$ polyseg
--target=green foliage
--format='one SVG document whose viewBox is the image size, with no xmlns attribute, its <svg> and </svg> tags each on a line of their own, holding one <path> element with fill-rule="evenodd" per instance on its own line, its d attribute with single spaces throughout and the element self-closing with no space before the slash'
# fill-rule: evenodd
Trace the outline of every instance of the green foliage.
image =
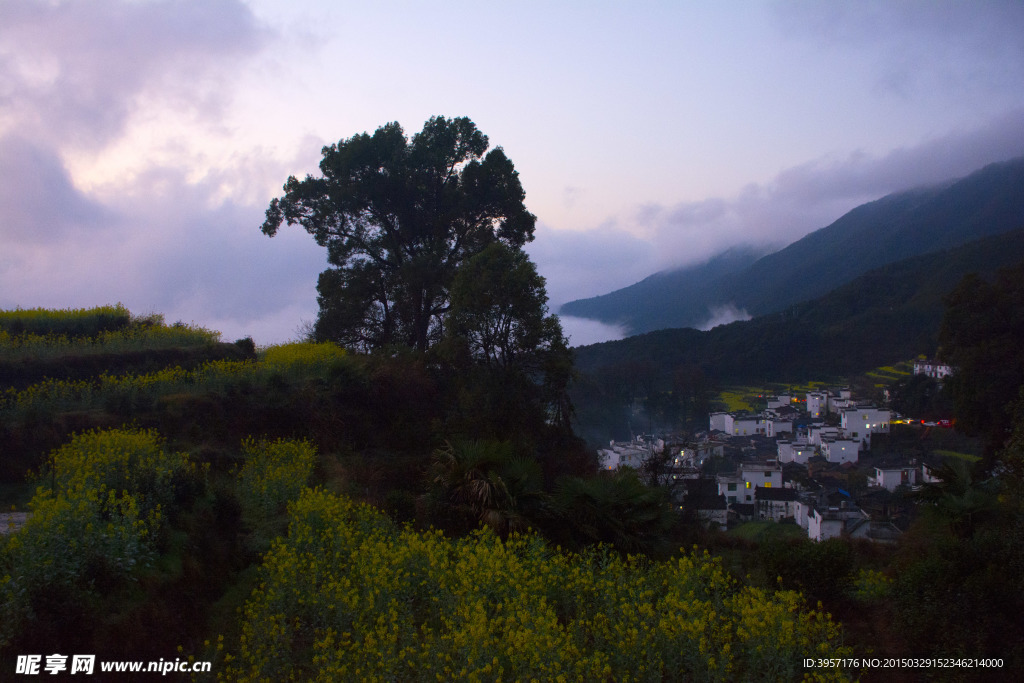
<svg viewBox="0 0 1024 683">
<path fill-rule="evenodd" d="M 933 474 L 940 480 L 935 483 L 924 484 L 914 496 L 924 502 L 927 511 L 934 514 L 947 523 L 956 537 L 970 537 L 979 525 L 998 511 L 998 483 L 994 478 L 986 479 L 979 477 L 980 463 L 960 458 L 948 458 Z"/>
<path fill-rule="evenodd" d="M 263 521 L 283 512 L 287 503 L 296 498 L 301 490 L 306 486 L 313 471 L 317 456 L 315 447 L 305 441 L 280 440 L 272 441 L 247 439 L 243 444 L 245 463 L 239 474 L 239 495 L 244 511 L 255 521 Z"/>
<path fill-rule="evenodd" d="M 935 379 L 923 374 L 919 374 L 899 379 L 890 387 L 890 407 L 897 412 L 913 419 L 934 421 L 941 419 L 950 419 L 953 414 L 953 406 L 948 394 L 942 390 L 942 386 Z"/>
<path fill-rule="evenodd" d="M 178 367 L 165 368 L 156 372 L 137 375 L 131 374 L 116 376 L 101 374 L 95 381 L 46 379 L 21 391 L 7 390 L 0 398 L 0 417 L 16 420 L 30 414 L 40 414 L 102 408 L 126 414 L 150 408 L 159 396 L 187 393 L 225 392 L 242 384 L 268 384 L 274 377 L 293 381 L 326 375 L 349 363 L 343 350 L 333 344 L 308 344 L 303 343 L 270 347 L 262 351 L 262 361 L 244 361 L 230 360 L 210 361 L 191 371 Z"/>
<path fill-rule="evenodd" d="M 593 680 L 660 681 L 684 673 L 694 680 L 792 679 L 803 675 L 801 657 L 850 657 L 850 649 L 842 646 L 839 628 L 824 613 L 804 610 L 798 594 L 739 587 L 710 556 L 693 554 L 660 564 L 594 550 L 579 555 L 562 553 L 534 535 L 512 535 L 504 542 L 486 529 L 454 541 L 437 532 L 399 529 L 374 510 L 320 491 L 306 491 L 292 507 L 288 536 L 276 542 L 264 558 L 260 582 L 243 611 L 237 653 L 227 658 L 223 680 L 327 681 L 363 680 Z M 843 680 L 837 668 L 817 672 L 822 680 Z"/>
<path fill-rule="evenodd" d="M 562 340 L 561 327 L 556 317 L 547 315 L 547 297 L 544 287 L 545 282 L 523 250 L 494 242 L 466 261 L 458 270 L 452 283 L 449 334 L 466 343 L 472 356 L 491 366 L 506 368 L 518 367 L 527 372 L 539 370 L 543 352 L 551 349 L 552 344 Z"/>
<path fill-rule="evenodd" d="M 850 593 L 854 580 L 854 553 L 849 543 L 842 539 L 831 539 L 821 542 L 812 542 L 805 538 L 801 540 L 776 540 L 763 543 L 758 550 L 759 561 L 767 576 L 781 578 L 782 586 L 788 589 L 801 591 L 810 602 L 822 601 L 832 605 Z"/>
<path fill-rule="evenodd" d="M 428 492 L 425 499 L 431 519 L 451 529 L 464 533 L 483 523 L 502 536 L 512 532 L 522 532 L 542 521 L 550 512 L 549 498 L 543 489 L 543 477 L 539 464 L 533 459 L 516 454 L 512 444 L 504 442 L 456 440 L 435 451 L 428 474 Z"/>
<path fill-rule="evenodd" d="M 79 356 L 90 354 L 118 354 L 132 351 L 195 346 L 212 344 L 219 341 L 220 334 L 203 328 L 180 325 L 171 326 L 155 325 L 133 325 L 115 330 L 102 331 L 93 336 L 41 335 L 25 334 L 16 336 L 0 330 L 0 359 L 7 360 L 43 359 L 69 355 Z"/>
<path fill-rule="evenodd" d="M 153 509 L 170 504 L 174 496 L 175 477 L 190 468 L 187 456 L 182 453 L 167 453 L 159 436 L 152 430 L 123 429 L 119 430 L 91 431 L 77 436 L 53 453 L 48 461 L 49 471 L 42 473 L 41 479 L 48 483 L 52 481 L 54 492 L 71 496 L 74 491 L 93 490 L 129 491 L 145 500 L 148 508 Z"/>
<path fill-rule="evenodd" d="M 651 359 L 659 373 L 666 376 L 679 365 L 700 367 L 715 383 L 760 384 L 767 382 L 795 382 L 811 379 L 845 382 L 848 377 L 936 348 L 944 310 L 943 299 L 969 271 L 989 275 L 998 269 L 1024 260 L 1024 230 L 1016 230 L 945 251 L 904 260 L 869 272 L 815 300 L 794 304 L 785 310 L 701 332 L 694 329 L 661 330 L 629 338 L 574 349 L 577 369 L 588 374 L 638 359 Z M 793 271 L 803 278 L 807 264 Z"/>
<path fill-rule="evenodd" d="M 47 337 L 94 337 L 103 332 L 117 331 L 129 325 L 132 319 L 130 312 L 121 304 L 84 309 L 70 309 L 58 310 L 37 308 L 33 309 L 0 310 L 0 331 L 12 336 L 25 335 Z"/>
<path fill-rule="evenodd" d="M 297 342 L 271 346 L 262 350 L 259 356 L 265 367 L 277 371 L 308 376 L 312 374 L 327 374 L 346 361 L 346 351 L 334 343 Z"/>
<path fill-rule="evenodd" d="M 625 553 L 655 553 L 665 550 L 669 531 L 675 520 L 675 515 L 664 490 L 646 486 L 631 468 L 621 468 L 611 472 L 602 472 L 592 478 L 566 477 L 559 481 L 554 498 L 554 508 L 563 522 L 561 538 L 567 543 L 574 544 L 606 543 Z"/>
<path fill-rule="evenodd" d="M 155 557 L 158 534 L 168 509 L 175 511 L 175 504 L 195 472 L 184 454 L 167 452 L 156 433 L 142 430 L 109 430 L 80 434 L 52 454 L 43 480 L 53 484 L 53 489 L 40 488 L 30 504 L 31 516 L 19 532 L 3 539 L 0 549 L 0 593 L 5 609 L 5 619 L 0 622 L 0 646 L 24 637 L 35 621 L 59 618 L 50 612 L 63 600 L 76 608 L 100 595 L 111 592 L 137 576 Z"/>
<path fill-rule="evenodd" d="M 1002 447 L 1007 437 L 1007 426 L 1012 416 L 1011 408 L 1024 382 L 1024 354 L 1020 342 L 1024 337 L 1024 260 L 1013 267 L 1000 270 L 992 283 L 974 275 L 967 275 L 946 299 L 946 312 L 940 334 L 943 359 L 958 369 L 944 381 L 953 401 L 957 418 L 957 428 L 969 434 L 982 435 L 987 441 L 990 454 Z"/>
<path fill-rule="evenodd" d="M 921 656 L 962 657 L 1003 657 L 1008 670 L 1019 670 L 1024 664 L 1024 629 L 1020 618 L 1024 605 L 1024 521 L 1017 512 L 978 530 L 969 539 L 948 536 L 943 528 L 927 533 L 927 542 L 905 546 L 899 558 L 891 593 L 895 600 L 894 626 L 906 643 L 906 649 Z M 921 535 L 924 529 L 918 527 L 916 534 Z"/>
<path fill-rule="evenodd" d="M 852 597 L 862 603 L 876 603 L 886 599 L 892 595 L 893 581 L 883 573 L 879 571 L 865 568 L 861 568 L 854 579 L 852 589 Z"/>
<path fill-rule="evenodd" d="M 315 337 L 362 349 L 379 349 L 400 344 L 423 351 L 439 342 L 449 303 L 449 289 L 456 270 L 465 261 L 496 240 L 517 248 L 532 238 L 536 218 L 523 206 L 524 193 L 516 171 L 500 147 L 487 153 L 488 140 L 468 118 L 447 119 L 439 116 L 426 121 L 422 131 L 408 140 L 399 123 L 388 123 L 371 134 L 363 133 L 322 149 L 321 177 L 288 178 L 284 196 L 271 201 L 262 230 L 272 237 L 283 222 L 300 225 L 327 249 L 330 268 L 321 274 L 318 286 L 320 312 L 314 330 Z"/>
</svg>

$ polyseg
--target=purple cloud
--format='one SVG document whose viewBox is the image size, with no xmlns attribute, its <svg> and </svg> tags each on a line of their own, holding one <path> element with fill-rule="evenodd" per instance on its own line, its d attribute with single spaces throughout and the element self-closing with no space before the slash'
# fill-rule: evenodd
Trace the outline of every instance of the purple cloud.
<svg viewBox="0 0 1024 683">
<path fill-rule="evenodd" d="M 139 97 L 147 93 L 169 99 L 178 111 L 215 114 L 222 102 L 220 93 L 227 74 L 224 69 L 233 58 L 251 54 L 268 40 L 269 32 L 258 24 L 248 7 L 238 0 L 204 0 L 140 2 L 117 0 L 93 0 L 86 2 L 38 2 L 31 0 L 6 0 L 0 25 L 0 45 L 6 46 L 0 57 L 0 90 L 8 118 L 15 120 L 22 135 L 89 149 L 97 149 L 119 136 Z"/>
<path fill-rule="evenodd" d="M 109 210 L 84 195 L 76 189 L 62 162 L 52 150 L 36 145 L 21 137 L 7 136 L 0 139 L 0 204 L 5 214 L 0 224 L 0 240 L 10 248 L 14 243 L 37 243 L 44 244 L 67 238 L 76 233 L 92 234 L 113 217 Z"/>
<path fill-rule="evenodd" d="M 857 151 L 843 157 L 827 156 L 784 170 L 769 183 L 749 185 L 734 197 L 709 199 L 666 206 L 649 204 L 636 208 L 633 223 L 644 230 L 656 258 L 651 271 L 697 263 L 737 244 L 785 246 L 812 231 L 828 225 L 850 209 L 890 193 L 941 182 L 969 174 L 987 164 L 1024 155 L 1024 110 L 1014 110 L 971 131 L 958 131 L 876 157 Z"/>
</svg>

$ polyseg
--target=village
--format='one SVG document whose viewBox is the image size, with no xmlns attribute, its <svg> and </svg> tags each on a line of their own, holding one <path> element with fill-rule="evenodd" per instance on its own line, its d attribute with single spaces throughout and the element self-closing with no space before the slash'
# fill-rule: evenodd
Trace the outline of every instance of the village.
<svg viewBox="0 0 1024 683">
<path fill-rule="evenodd" d="M 598 452 L 602 468 L 610 470 L 628 466 L 646 474 L 649 483 L 668 488 L 681 513 L 710 527 L 729 529 L 748 521 L 771 521 L 799 526 L 810 540 L 820 541 L 840 537 L 893 544 L 909 524 L 913 508 L 906 495 L 936 481 L 940 456 L 923 457 L 872 447 L 872 441 L 885 441 L 896 423 L 927 430 L 951 427 L 948 421 L 923 423 L 894 414 L 891 410 L 857 398 L 848 387 L 762 397 L 765 403 L 760 412 L 714 412 L 709 415 L 708 430 L 691 435 L 641 435 L 626 443 L 613 442 Z M 939 380 L 951 373 L 951 367 L 927 359 L 914 362 L 914 374 L 924 374 Z"/>
</svg>

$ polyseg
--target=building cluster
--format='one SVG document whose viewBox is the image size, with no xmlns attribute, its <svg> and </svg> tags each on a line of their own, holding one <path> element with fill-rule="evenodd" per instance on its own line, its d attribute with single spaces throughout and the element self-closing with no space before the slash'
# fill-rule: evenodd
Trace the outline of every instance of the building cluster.
<svg viewBox="0 0 1024 683">
<path fill-rule="evenodd" d="M 923 359 L 919 359 L 914 362 L 913 371 L 914 375 L 924 374 L 937 380 L 941 380 L 953 373 L 954 368 L 947 364 L 941 363 L 935 360 Z"/>
<path fill-rule="evenodd" d="M 795 523 L 805 530 L 810 539 L 821 540 L 840 536 L 890 542 L 901 532 L 891 521 L 891 494 L 901 486 L 910 487 L 935 479 L 926 465 L 871 455 L 872 437 L 890 432 L 892 417 L 891 411 L 856 399 L 848 388 L 769 397 L 760 413 L 717 412 L 710 415 L 709 430 L 685 442 L 643 436 L 627 444 L 612 444 L 598 453 L 607 469 L 628 466 L 640 469 L 653 457 L 663 465 L 659 480 L 670 485 L 680 508 L 701 521 L 725 527 L 742 521 L 765 520 Z M 866 493 L 853 498 L 851 482 L 867 481 Z M 649 474 L 659 469 L 647 468 Z"/>
</svg>

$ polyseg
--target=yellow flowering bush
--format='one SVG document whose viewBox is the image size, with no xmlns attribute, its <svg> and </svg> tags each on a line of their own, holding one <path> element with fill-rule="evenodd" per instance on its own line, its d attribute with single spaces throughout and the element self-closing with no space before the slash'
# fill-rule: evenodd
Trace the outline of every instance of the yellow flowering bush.
<svg viewBox="0 0 1024 683">
<path fill-rule="evenodd" d="M 113 330 L 103 330 L 92 336 L 68 336 L 64 334 L 52 334 L 40 335 L 27 333 L 16 335 L 0 329 L 0 359 L 14 360 L 28 358 L 52 358 L 67 355 L 102 354 L 113 354 L 150 349 L 198 346 L 215 343 L 220 340 L 220 333 L 196 326 L 176 325 L 133 325 Z"/>
<path fill-rule="evenodd" d="M 12 335 L 28 334 L 42 336 L 47 335 L 92 336 L 102 331 L 119 329 L 130 324 L 133 315 L 120 303 L 113 306 L 103 306 L 86 309 L 66 309 L 60 310 L 39 308 L 27 309 L 0 310 L 0 329 Z"/>
<path fill-rule="evenodd" d="M 260 358 L 266 367 L 278 370 L 291 370 L 295 368 L 301 368 L 305 373 L 314 370 L 328 370 L 347 357 L 344 348 L 329 342 L 320 343 L 298 342 L 271 346 L 261 351 Z"/>
<path fill-rule="evenodd" d="M 93 430 L 76 436 L 67 444 L 55 450 L 49 460 L 50 473 L 43 480 L 53 484 L 56 494 L 71 497 L 93 491 L 123 492 L 135 496 L 146 511 L 168 506 L 173 500 L 175 483 L 194 469 L 185 453 L 167 451 L 160 436 L 154 430 L 132 429 Z"/>
<path fill-rule="evenodd" d="M 245 463 L 240 472 L 239 498 L 248 514 L 255 520 L 266 519 L 284 510 L 286 504 L 297 497 L 308 481 L 316 461 L 316 448 L 307 442 L 281 439 L 271 442 L 263 440 L 257 441 L 250 439 L 243 443 Z"/>
<path fill-rule="evenodd" d="M 175 483 L 179 476 L 193 469 L 184 454 L 167 452 L 156 433 L 144 430 L 111 430 L 84 433 L 53 452 L 44 481 L 52 484 L 52 489 L 40 487 L 30 504 L 31 515 L 21 530 L 0 540 L 0 591 L 5 617 L 0 623 L 0 646 L 5 645 L 31 625 L 37 604 L 52 602 L 55 594 L 70 602 L 81 601 L 99 585 L 109 587 L 132 577 L 136 570 L 149 565 L 156 552 L 156 534 L 160 528 L 166 505 L 173 501 Z"/>
<path fill-rule="evenodd" d="M 795 592 L 771 593 L 738 585 L 710 555 L 692 553 L 664 563 L 622 556 L 602 548 L 580 554 L 564 553 L 535 535 L 512 535 L 505 541 L 483 529 L 461 539 L 448 539 L 439 532 L 399 528 L 374 509 L 319 490 L 306 490 L 291 507 L 288 535 L 275 541 L 264 559 L 259 584 L 244 608 L 237 654 L 228 656 L 220 678 L 229 681 L 448 681 L 542 681 L 789 680 L 803 677 L 802 657 L 848 657 L 838 625 L 817 611 L 808 612 Z M 814 672 L 820 680 L 843 680 L 841 671 L 828 669 Z"/>
<path fill-rule="evenodd" d="M 0 417 L 16 420 L 27 415 L 102 408 L 119 412 L 130 412 L 148 407 L 159 397 L 164 395 L 216 391 L 223 392 L 243 384 L 256 385 L 267 383 L 271 377 L 284 375 L 293 380 L 321 377 L 349 361 L 343 349 L 333 344 L 311 344 L 303 343 L 270 347 L 262 352 L 262 360 L 224 360 L 210 361 L 191 371 L 176 367 L 168 367 L 154 373 L 117 375 L 102 374 L 96 381 L 84 381 L 47 379 L 19 391 L 8 389 L 0 396 Z"/>
</svg>

